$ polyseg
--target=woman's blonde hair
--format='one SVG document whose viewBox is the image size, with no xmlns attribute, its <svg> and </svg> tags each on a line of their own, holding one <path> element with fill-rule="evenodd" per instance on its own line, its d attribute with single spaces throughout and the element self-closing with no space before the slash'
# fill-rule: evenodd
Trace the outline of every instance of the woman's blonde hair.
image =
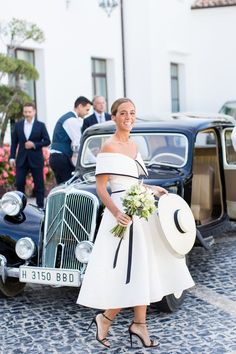
<svg viewBox="0 0 236 354">
<path fill-rule="evenodd" d="M 127 98 L 120 98 L 115 101 L 114 102 L 111 107 L 111 114 L 115 116 L 117 112 L 120 105 L 124 103 L 129 102 L 135 107 L 135 106 L 131 99 Z"/>
</svg>

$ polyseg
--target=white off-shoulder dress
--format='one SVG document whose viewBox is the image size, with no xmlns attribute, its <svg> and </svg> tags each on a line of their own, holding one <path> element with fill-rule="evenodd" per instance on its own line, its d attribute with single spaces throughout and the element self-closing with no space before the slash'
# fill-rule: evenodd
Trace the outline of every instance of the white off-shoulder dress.
<svg viewBox="0 0 236 354">
<path fill-rule="evenodd" d="M 110 211 L 106 208 L 101 222 L 95 243 L 78 297 L 77 303 L 89 307 L 100 309 L 122 308 L 140 305 L 148 305 L 153 302 L 159 301 L 166 295 L 182 291 L 193 286 L 194 282 L 186 265 L 185 258 L 177 258 L 168 250 L 158 231 L 158 214 L 154 214 L 147 220 L 133 217 L 132 236 L 132 245 L 130 227 L 127 230 L 118 250 L 120 239 L 112 234 L 110 230 L 118 223 Z M 126 189 L 138 182 L 139 176 L 148 173 L 140 154 L 134 159 L 119 153 L 101 153 L 97 155 L 96 175 L 108 174 L 112 193 L 111 196 L 115 204 L 122 210 L 122 198 Z"/>
</svg>

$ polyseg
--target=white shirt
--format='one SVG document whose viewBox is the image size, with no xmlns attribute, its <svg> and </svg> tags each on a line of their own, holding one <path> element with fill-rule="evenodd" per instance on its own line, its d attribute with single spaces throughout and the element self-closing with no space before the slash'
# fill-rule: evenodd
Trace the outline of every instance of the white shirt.
<svg viewBox="0 0 236 354">
<path fill-rule="evenodd" d="M 232 142 L 234 150 L 236 151 L 236 126 L 235 126 L 232 132 L 231 137 Z"/>
<path fill-rule="evenodd" d="M 63 123 L 63 127 L 70 138 L 71 140 L 71 147 L 73 151 L 77 151 L 79 150 L 81 135 L 81 128 L 84 120 L 76 115 L 77 116 L 76 120 L 73 116 L 73 118 L 69 118 Z"/>
<path fill-rule="evenodd" d="M 72 112 L 76 115 L 76 120 L 74 116 L 73 116 L 65 121 L 62 126 L 65 130 L 71 140 L 71 147 L 73 151 L 74 152 L 78 152 L 80 144 L 81 134 L 81 128 L 83 123 L 83 119 L 79 117 L 75 111 Z M 50 153 L 61 153 L 61 151 L 60 151 L 52 149 L 51 148 Z"/>
<path fill-rule="evenodd" d="M 105 118 L 105 113 L 103 113 L 99 114 L 98 112 L 94 111 L 96 118 L 98 122 L 98 123 L 102 123 L 106 121 Z"/>
<path fill-rule="evenodd" d="M 34 118 L 30 121 L 32 122 L 30 122 L 25 119 L 24 120 L 24 134 L 26 138 L 27 142 L 29 139 L 30 135 L 32 131 L 32 129 L 35 119 L 35 117 L 32 117 Z M 11 158 L 10 161 L 15 161 L 15 159 Z"/>
<path fill-rule="evenodd" d="M 27 119 L 24 120 L 24 133 L 27 141 L 28 140 L 29 140 L 30 135 L 32 131 L 33 124 L 34 124 L 35 119 L 33 116 L 33 120 L 32 118 L 31 122 L 27 121 Z"/>
</svg>

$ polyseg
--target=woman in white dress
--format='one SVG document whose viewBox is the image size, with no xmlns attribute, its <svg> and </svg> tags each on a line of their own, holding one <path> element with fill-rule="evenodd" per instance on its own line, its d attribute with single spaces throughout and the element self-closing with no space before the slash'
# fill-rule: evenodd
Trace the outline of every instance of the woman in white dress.
<svg viewBox="0 0 236 354">
<path fill-rule="evenodd" d="M 122 308 L 129 307 L 134 307 L 134 318 L 128 330 L 132 347 L 132 336 L 138 337 L 144 347 L 156 347 L 160 343 L 150 339 L 146 324 L 146 314 L 147 306 L 152 302 L 159 301 L 166 295 L 192 287 L 194 283 L 186 265 L 184 258 L 177 258 L 169 252 L 158 233 L 157 222 L 157 215 L 152 215 L 147 221 L 134 216 L 132 220 L 132 241 L 129 227 L 119 247 L 120 239 L 112 234 L 111 230 L 117 223 L 123 226 L 131 225 L 131 218 L 124 213 L 121 199 L 127 188 L 138 182 L 139 175 L 148 174 L 135 142 L 129 136 L 136 119 L 136 111 L 133 102 L 125 97 L 115 101 L 111 108 L 112 118 L 116 125 L 116 131 L 105 143 L 97 157 L 96 176 L 97 193 L 106 207 L 104 213 L 78 298 L 77 303 L 86 306 L 106 310 L 94 317 L 91 323 L 96 325 L 96 339 L 108 349 L 110 345 L 107 335 L 112 321 Z M 164 188 L 157 186 L 148 186 L 159 197 L 167 192 Z M 107 190 L 108 182 L 112 191 L 111 196 Z"/>
</svg>

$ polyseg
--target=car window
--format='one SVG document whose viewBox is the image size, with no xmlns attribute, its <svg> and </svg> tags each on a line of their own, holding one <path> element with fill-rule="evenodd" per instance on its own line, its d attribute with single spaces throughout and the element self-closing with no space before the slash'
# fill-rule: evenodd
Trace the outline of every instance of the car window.
<svg viewBox="0 0 236 354">
<path fill-rule="evenodd" d="M 220 113 L 226 114 L 234 117 L 235 119 L 236 117 L 236 101 L 231 101 L 233 102 L 226 102 L 222 107 L 219 112 Z"/>
<path fill-rule="evenodd" d="M 81 157 L 82 166 L 86 166 L 95 165 L 96 163 L 96 157 L 99 152 L 101 148 L 101 147 L 109 137 L 109 135 L 105 135 L 107 136 L 94 136 L 90 137 L 85 141 Z"/>
<path fill-rule="evenodd" d="M 216 132 L 207 130 L 208 131 L 203 131 L 198 133 L 196 137 L 196 139 L 195 146 L 198 147 L 210 147 L 216 146 L 217 139 L 216 138 L 215 133 Z"/>
<path fill-rule="evenodd" d="M 137 141 L 140 152 L 146 164 L 150 164 L 155 163 L 166 165 L 170 165 L 178 167 L 182 166 L 186 163 L 188 147 L 188 141 L 186 137 L 182 134 L 169 134 L 157 133 L 155 134 L 137 135 L 133 135 L 134 139 Z"/>
<path fill-rule="evenodd" d="M 229 130 L 225 130 L 224 132 L 225 148 L 226 160 L 228 164 L 232 164 L 235 165 L 236 163 L 236 153 L 233 147 L 231 136 L 232 132 L 232 129 L 227 129 Z"/>
<path fill-rule="evenodd" d="M 155 163 L 174 166 L 179 167 L 183 166 L 187 162 L 188 145 L 188 141 L 186 136 L 182 134 L 176 134 L 170 133 L 166 134 L 160 133 L 152 133 L 144 134 L 131 133 L 132 138 L 136 141 L 139 151 L 141 154 L 144 161 L 147 165 L 151 163 Z M 98 136 L 97 135 L 88 138 L 84 143 L 84 144 L 81 156 L 81 165 L 85 167 L 91 166 L 96 164 L 96 157 L 105 141 L 110 137 L 110 135 Z"/>
</svg>

